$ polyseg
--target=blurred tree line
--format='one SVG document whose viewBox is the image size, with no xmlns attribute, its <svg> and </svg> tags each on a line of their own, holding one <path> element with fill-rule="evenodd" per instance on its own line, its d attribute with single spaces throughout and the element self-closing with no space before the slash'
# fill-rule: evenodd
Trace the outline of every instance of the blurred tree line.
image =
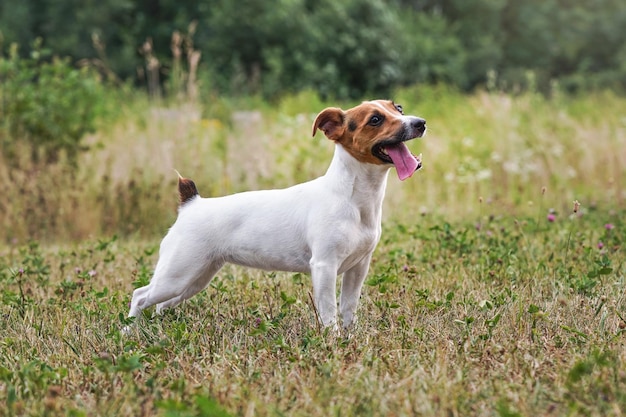
<svg viewBox="0 0 626 417">
<path fill-rule="evenodd" d="M 510 90 L 531 88 L 548 92 L 555 81 L 567 92 L 590 88 L 610 88 L 623 91 L 626 83 L 626 1 L 619 0 L 234 0 L 1 0 L 0 5 L 0 44 L 5 55 L 13 42 L 20 45 L 20 53 L 27 57 L 34 39 L 42 38 L 44 47 L 54 55 L 71 57 L 72 62 L 92 65 L 111 79 L 167 86 L 182 66 L 195 68 L 204 88 L 227 94 L 261 94 L 267 97 L 304 89 L 313 89 L 323 96 L 342 98 L 388 93 L 394 87 L 419 83 L 449 83 L 466 92 L 480 86 Z"/>
</svg>

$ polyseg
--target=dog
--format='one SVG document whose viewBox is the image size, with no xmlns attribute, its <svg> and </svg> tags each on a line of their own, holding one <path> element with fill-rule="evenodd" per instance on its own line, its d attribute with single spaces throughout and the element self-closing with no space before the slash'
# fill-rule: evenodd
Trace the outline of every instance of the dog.
<svg viewBox="0 0 626 417">
<path fill-rule="evenodd" d="M 421 153 L 418 158 L 409 151 L 406 141 L 424 136 L 427 124 L 423 118 L 405 115 L 401 106 L 389 100 L 366 101 L 346 111 L 335 107 L 326 108 L 316 116 L 313 126 L 313 137 L 319 129 L 335 144 L 334 155 L 326 174 L 316 179 L 284 189 L 250 191 L 217 198 L 201 198 L 193 181 L 179 176 L 178 184 L 180 203 L 177 220 L 161 242 L 158 262 L 149 285 L 134 290 L 130 306 L 129 317 L 136 317 L 143 309 L 155 305 L 157 314 L 190 298 L 208 286 L 212 279 L 224 264 L 229 263 L 260 269 L 306 273 L 311 275 L 314 305 L 320 325 L 338 330 L 336 284 L 337 276 L 342 275 L 339 309 L 344 330 L 356 324 L 356 312 L 362 286 L 368 271 L 373 252 L 381 236 L 382 207 L 389 169 L 395 166 L 399 179 L 405 180 L 421 167 Z"/>
</svg>

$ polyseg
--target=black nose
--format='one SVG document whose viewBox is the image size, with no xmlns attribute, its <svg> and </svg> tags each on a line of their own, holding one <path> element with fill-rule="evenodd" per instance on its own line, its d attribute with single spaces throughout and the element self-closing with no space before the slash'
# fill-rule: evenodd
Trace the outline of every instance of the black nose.
<svg viewBox="0 0 626 417">
<path fill-rule="evenodd" d="M 417 117 L 412 117 L 410 123 L 412 128 L 415 132 L 419 132 L 419 134 L 423 134 L 425 132 L 426 128 L 426 122 L 424 119 Z"/>
<path fill-rule="evenodd" d="M 424 130 L 426 126 L 426 122 L 424 119 L 416 117 L 415 116 L 411 122 L 411 125 L 415 128 L 419 130 Z"/>
</svg>

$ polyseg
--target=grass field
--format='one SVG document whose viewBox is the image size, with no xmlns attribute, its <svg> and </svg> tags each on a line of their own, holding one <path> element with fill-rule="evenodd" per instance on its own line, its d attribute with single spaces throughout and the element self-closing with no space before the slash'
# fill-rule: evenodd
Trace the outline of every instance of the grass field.
<svg viewBox="0 0 626 417">
<path fill-rule="evenodd" d="M 174 167 L 195 180 L 204 196 L 255 188 L 284 186 L 323 174 L 333 149 L 325 138 L 309 138 L 313 115 L 326 105 L 310 95 L 296 96 L 275 105 L 218 101 L 199 106 L 130 106 L 126 116 L 88 138 L 93 150 L 84 154 L 74 172 L 63 166 L 40 168 L 17 174 L 0 165 L 5 203 L 0 261 L 0 415 L 325 416 L 377 415 L 492 416 L 622 416 L 626 409 L 626 267 L 625 263 L 626 101 L 607 93 L 574 99 L 480 93 L 466 98 L 442 88 L 399 91 L 396 98 L 409 113 L 426 117 L 431 132 L 411 148 L 423 153 L 424 169 L 402 184 L 390 174 L 382 239 L 375 254 L 359 308 L 359 324 L 349 338 L 327 334 L 314 320 L 308 275 L 263 272 L 230 266 L 223 269 L 208 290 L 159 318 L 146 311 L 135 334 L 125 338 L 121 332 L 133 288 L 149 282 L 160 238 L 175 216 Z"/>
</svg>

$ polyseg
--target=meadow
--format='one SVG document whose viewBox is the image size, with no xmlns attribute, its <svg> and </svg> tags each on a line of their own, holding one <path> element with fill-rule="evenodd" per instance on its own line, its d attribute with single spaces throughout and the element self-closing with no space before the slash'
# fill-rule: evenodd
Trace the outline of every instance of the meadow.
<svg viewBox="0 0 626 417">
<path fill-rule="evenodd" d="M 350 106 L 355 103 L 327 103 L 311 93 L 302 93 L 271 104 L 254 98 L 235 100 L 214 97 L 202 102 L 152 102 L 138 97 L 119 104 L 119 114 L 88 137 L 77 162 L 38 166 L 26 160 L 0 162 L 1 211 L 0 223 L 0 415 L 315 416 L 472 416 L 621 416 L 626 408 L 626 223 L 626 100 L 608 92 L 575 97 L 555 94 L 549 99 L 537 94 L 508 95 L 482 91 L 467 97 L 443 86 L 397 90 L 393 98 L 409 113 L 426 118 L 429 128 L 426 137 L 409 145 L 414 153 L 423 153 L 423 169 L 402 183 L 391 172 L 387 190 L 382 239 L 376 251 L 358 310 L 359 324 L 349 335 L 336 336 L 316 325 L 308 275 L 264 272 L 227 265 L 207 290 L 177 308 L 154 318 L 147 310 L 133 335 L 122 336 L 131 290 L 148 282 L 157 258 L 159 240 L 176 217 L 175 169 L 195 180 L 203 197 L 260 188 L 285 186 L 322 175 L 332 155 L 332 144 L 320 134 L 310 137 L 314 115 L 328 105 Z"/>
</svg>

